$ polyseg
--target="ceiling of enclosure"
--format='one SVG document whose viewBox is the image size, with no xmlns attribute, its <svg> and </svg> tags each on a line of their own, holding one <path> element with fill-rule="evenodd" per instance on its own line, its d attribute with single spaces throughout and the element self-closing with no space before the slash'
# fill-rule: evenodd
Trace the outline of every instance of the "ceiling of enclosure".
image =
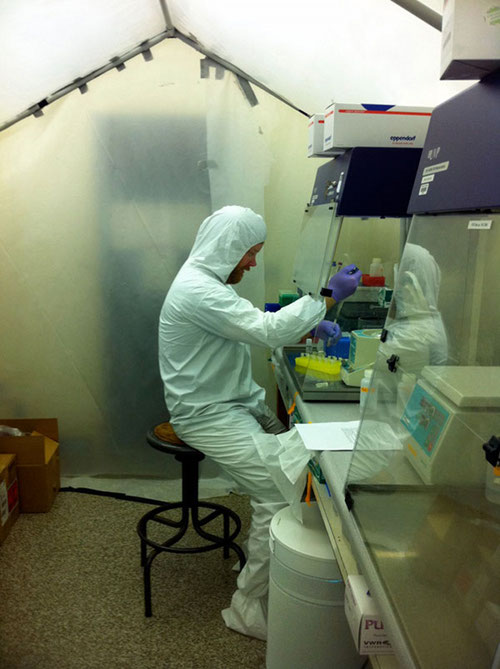
<svg viewBox="0 0 500 669">
<path fill-rule="evenodd" d="M 310 0 L 306 3 L 299 0 L 211 0 L 70 0 L 0 0 L 0 37 L 2 65 L 0 69 L 0 129 L 34 111 L 76 86 L 80 87 L 106 69 L 114 67 L 143 52 L 145 59 L 154 54 L 154 45 L 162 39 L 179 37 L 204 53 L 224 63 L 307 114 L 321 111 L 332 101 L 357 103 L 361 102 L 434 106 L 471 83 L 439 80 L 441 32 L 399 5 L 413 4 L 429 9 L 438 19 L 442 9 L 442 0 L 393 0 Z"/>
</svg>

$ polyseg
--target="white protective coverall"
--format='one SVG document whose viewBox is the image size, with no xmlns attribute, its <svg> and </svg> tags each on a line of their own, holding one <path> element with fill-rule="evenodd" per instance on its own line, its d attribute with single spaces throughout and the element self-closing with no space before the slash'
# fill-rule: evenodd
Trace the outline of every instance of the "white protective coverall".
<svg viewBox="0 0 500 669">
<path fill-rule="evenodd" d="M 406 390 L 406 400 L 411 393 L 414 383 L 420 376 L 423 368 L 429 365 L 446 365 L 448 360 L 448 341 L 441 315 L 438 309 L 438 300 L 441 281 L 441 272 L 435 259 L 424 247 L 411 243 L 406 243 L 398 273 L 393 301 L 385 326 L 387 333 L 386 341 L 379 344 L 375 374 L 375 381 L 379 394 L 386 398 L 383 403 L 367 404 L 354 455 L 351 462 L 349 476 L 351 482 L 366 480 L 388 470 L 391 459 L 397 452 L 386 447 L 390 443 L 403 444 L 408 434 L 400 421 L 401 411 L 396 400 L 397 389 L 394 382 L 400 378 L 389 371 L 386 361 L 392 354 L 399 357 L 398 368 L 408 380 L 409 386 Z M 376 481 L 387 483 L 388 479 L 380 479 Z"/>
<path fill-rule="evenodd" d="M 252 435 L 265 432 L 278 434 L 286 429 L 265 404 L 265 392 L 252 378 L 250 345 L 274 348 L 296 342 L 325 316 L 325 302 L 305 296 L 275 313 L 263 312 L 241 297 L 226 280 L 249 249 L 266 239 L 266 227 L 263 219 L 251 210 L 237 206 L 226 206 L 207 218 L 201 225 L 191 252 L 172 284 L 161 311 L 159 327 L 159 362 L 171 423 L 179 437 L 217 462 L 233 479 L 241 492 L 250 495 L 252 516 L 247 545 L 247 561 L 237 580 L 238 589 L 233 595 L 230 607 L 221 613 L 228 628 L 265 640 L 267 632 L 267 604 L 269 557 L 269 525 L 273 515 L 286 504 L 258 455 Z"/>
<path fill-rule="evenodd" d="M 401 364 L 405 371 L 419 374 L 425 365 L 445 365 L 448 359 L 448 342 L 441 315 L 438 309 L 438 301 L 441 278 L 441 272 L 433 256 L 424 247 L 411 243 L 406 243 L 398 274 L 394 297 L 395 319 L 389 317 L 386 324 L 388 335 L 385 343 L 381 344 L 380 350 L 389 354 L 395 353 L 400 356 Z"/>
</svg>

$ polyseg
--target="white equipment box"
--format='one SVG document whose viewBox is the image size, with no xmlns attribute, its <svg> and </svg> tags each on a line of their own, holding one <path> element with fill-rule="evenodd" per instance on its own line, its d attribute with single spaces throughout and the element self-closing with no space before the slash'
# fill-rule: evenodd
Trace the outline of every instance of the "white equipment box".
<svg viewBox="0 0 500 669">
<path fill-rule="evenodd" d="M 318 114 L 311 115 L 308 125 L 308 138 L 307 157 L 325 157 L 338 155 L 344 152 L 344 149 L 336 151 L 323 151 L 324 137 L 324 114 Z"/>
<path fill-rule="evenodd" d="M 500 6 L 488 0 L 446 0 L 443 10 L 441 60 L 441 79 L 453 79 L 462 80 L 479 79 L 500 67 Z"/>
<path fill-rule="evenodd" d="M 431 107 L 410 107 L 390 105 L 355 104 L 333 103 L 325 109 L 324 136 L 323 151 L 332 151 L 357 147 L 395 147 L 418 148 L 423 147 L 432 111 Z"/>
</svg>

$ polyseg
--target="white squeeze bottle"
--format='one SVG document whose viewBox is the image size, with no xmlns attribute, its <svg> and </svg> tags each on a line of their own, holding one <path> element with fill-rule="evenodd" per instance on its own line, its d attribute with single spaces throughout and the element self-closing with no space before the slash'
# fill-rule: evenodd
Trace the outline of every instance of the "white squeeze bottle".
<svg viewBox="0 0 500 669">
<path fill-rule="evenodd" d="M 370 395 L 370 409 L 374 409 L 376 406 L 376 390 L 374 387 L 370 387 L 372 382 L 373 369 L 366 369 L 360 386 L 360 409 L 362 409 L 365 405 L 369 395 Z"/>
<path fill-rule="evenodd" d="M 372 276 L 383 276 L 384 274 L 384 270 L 381 258 L 373 258 L 371 263 L 370 266 L 369 275 Z"/>
</svg>

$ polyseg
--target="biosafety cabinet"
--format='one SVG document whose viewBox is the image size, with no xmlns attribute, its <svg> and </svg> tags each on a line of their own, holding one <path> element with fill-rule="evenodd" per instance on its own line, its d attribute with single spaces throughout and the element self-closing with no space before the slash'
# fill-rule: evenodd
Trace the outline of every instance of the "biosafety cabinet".
<svg viewBox="0 0 500 669">
<path fill-rule="evenodd" d="M 489 77 L 438 107 L 433 114 L 410 202 L 413 217 L 375 363 L 372 382 L 345 483 L 345 503 L 349 510 L 348 532 L 359 563 L 377 600 L 401 666 L 482 669 L 500 666 L 500 118 L 500 75 Z"/>
<path fill-rule="evenodd" d="M 305 210 L 293 274 L 293 281 L 301 293 L 317 296 L 326 284 L 330 275 L 342 228 L 351 218 L 364 219 L 371 223 L 376 219 L 395 219 L 399 227 L 400 218 L 405 218 L 409 199 L 422 149 L 380 148 L 355 147 L 318 168 L 310 201 Z M 350 260 L 355 261 L 356 248 L 352 245 Z"/>
<path fill-rule="evenodd" d="M 408 148 L 386 148 L 354 147 L 324 164 L 318 169 L 310 200 L 305 210 L 293 274 L 293 280 L 299 294 L 308 294 L 317 297 L 327 285 L 329 277 L 343 265 L 356 264 L 367 275 L 372 257 L 379 255 L 385 260 L 386 284 L 393 286 L 393 266 L 399 259 L 409 220 L 405 215 L 422 149 Z M 336 364 L 329 367 L 319 361 L 320 368 L 313 370 L 310 365 L 298 370 L 297 385 L 303 399 L 314 400 L 359 401 L 359 384 L 346 384 L 341 380 L 340 359 Z M 336 312 L 327 314 L 326 319 L 337 320 L 344 333 L 359 328 L 380 328 L 385 321 L 388 305 L 380 302 L 377 287 L 360 286 L 355 294 L 334 308 Z M 285 355 L 292 376 L 297 368 L 296 360 L 301 352 L 300 347 L 285 347 Z"/>
</svg>

